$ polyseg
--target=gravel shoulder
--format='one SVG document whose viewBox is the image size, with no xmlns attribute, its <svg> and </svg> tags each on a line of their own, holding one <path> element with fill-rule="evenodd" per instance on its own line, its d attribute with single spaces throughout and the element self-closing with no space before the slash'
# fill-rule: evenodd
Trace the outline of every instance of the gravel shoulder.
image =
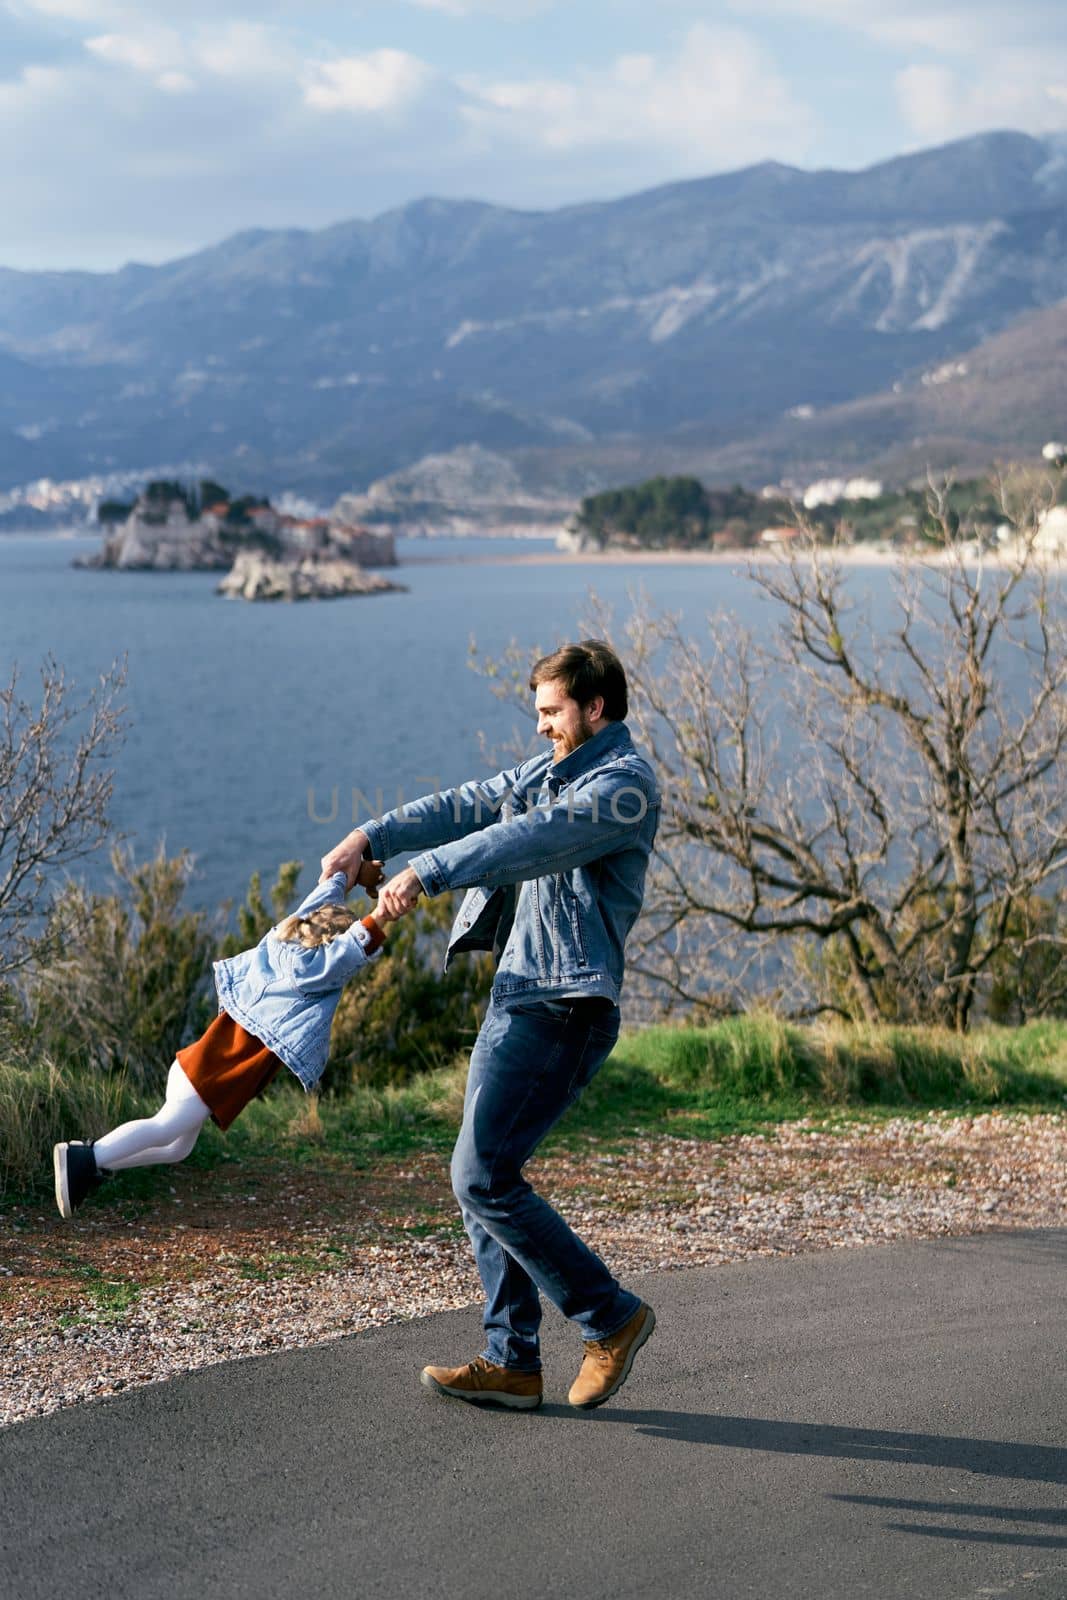
<svg viewBox="0 0 1067 1600">
<path fill-rule="evenodd" d="M 298 1165 L 278 1158 L 234 1161 L 213 1169 L 180 1167 L 118 1179 L 107 1200 L 90 1201 L 69 1224 L 41 1205 L 0 1214 L 0 1423 L 6 1424 L 256 1352 L 305 1347 L 375 1326 L 472 1304 L 480 1291 L 448 1186 L 446 1160 L 437 1149 L 361 1171 L 335 1157 Z M 529 1177 L 621 1274 L 1001 1229 L 1062 1226 L 1067 1215 L 1067 1119 L 1063 1114 L 936 1114 L 874 1122 L 794 1121 L 757 1133 L 704 1142 L 667 1136 L 559 1147 L 530 1165 Z"/>
</svg>

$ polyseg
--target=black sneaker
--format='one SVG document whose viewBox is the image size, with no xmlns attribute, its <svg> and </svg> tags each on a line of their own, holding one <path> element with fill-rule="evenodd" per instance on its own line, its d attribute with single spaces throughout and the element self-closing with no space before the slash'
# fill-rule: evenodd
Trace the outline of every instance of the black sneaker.
<svg viewBox="0 0 1067 1600">
<path fill-rule="evenodd" d="M 58 1143 L 54 1148 L 55 1195 L 60 1215 L 69 1219 L 74 1211 L 103 1180 L 90 1144 L 76 1141 Z"/>
</svg>

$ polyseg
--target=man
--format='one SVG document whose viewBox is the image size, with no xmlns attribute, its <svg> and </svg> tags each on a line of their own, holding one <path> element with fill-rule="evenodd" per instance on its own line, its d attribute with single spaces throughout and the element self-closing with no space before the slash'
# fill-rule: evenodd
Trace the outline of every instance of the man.
<svg viewBox="0 0 1067 1600">
<path fill-rule="evenodd" d="M 423 798 L 355 830 L 323 860 L 323 877 L 343 868 L 352 880 L 364 858 L 386 860 L 404 850 L 419 852 L 381 891 L 380 904 L 390 917 L 410 912 L 421 895 L 468 888 L 452 933 L 446 964 L 459 949 L 495 949 L 500 955 L 488 1011 L 473 1050 L 462 1124 L 452 1160 L 452 1181 L 485 1291 L 485 1351 L 463 1367 L 426 1367 L 421 1381 L 441 1394 L 481 1403 L 530 1410 L 541 1403 L 540 1294 L 548 1296 L 581 1330 L 585 1354 L 568 1400 L 581 1409 L 599 1405 L 619 1389 L 655 1323 L 652 1309 L 618 1284 L 604 1263 L 522 1177 L 523 1165 L 609 1055 L 617 1037 L 625 939 L 641 907 L 647 863 L 658 822 L 659 796 L 653 770 L 635 749 L 626 726 L 627 690 L 623 666 L 606 643 L 585 640 L 540 659 L 531 671 L 539 733 L 551 740 L 551 750 L 491 779 Z"/>
</svg>

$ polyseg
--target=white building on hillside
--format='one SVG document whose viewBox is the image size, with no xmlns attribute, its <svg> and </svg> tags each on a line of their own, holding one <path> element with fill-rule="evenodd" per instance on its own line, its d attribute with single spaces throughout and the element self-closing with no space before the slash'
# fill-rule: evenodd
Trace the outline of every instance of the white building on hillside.
<svg viewBox="0 0 1067 1600">
<path fill-rule="evenodd" d="M 823 505 L 832 505 L 842 501 L 876 499 L 883 494 L 883 483 L 878 480 L 857 477 L 850 479 L 837 478 L 816 481 L 806 489 L 803 496 L 804 508 L 810 510 Z"/>
<path fill-rule="evenodd" d="M 1041 516 L 1034 541 L 1034 549 L 1042 554 L 1061 559 L 1067 558 L 1067 506 L 1055 506 Z"/>
</svg>

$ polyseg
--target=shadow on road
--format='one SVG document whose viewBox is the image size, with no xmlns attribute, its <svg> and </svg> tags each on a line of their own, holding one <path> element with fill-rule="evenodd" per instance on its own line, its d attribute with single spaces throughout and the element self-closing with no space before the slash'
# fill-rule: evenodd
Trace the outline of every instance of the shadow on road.
<svg viewBox="0 0 1067 1600">
<path fill-rule="evenodd" d="M 841 1494 L 828 1497 L 843 1503 L 900 1511 L 929 1514 L 949 1514 L 966 1517 L 1025 1522 L 1055 1526 L 1060 1524 L 1067 1525 L 1067 1509 L 1054 1508 L 1028 1508 L 994 1506 L 958 1501 L 926 1501 L 865 1495 Z"/>
<path fill-rule="evenodd" d="M 1054 1536 L 951 1527 L 928 1526 L 919 1524 L 890 1522 L 885 1525 L 888 1531 L 922 1535 L 927 1537 L 1007 1547 L 1019 1547 L 1049 1549 L 1067 1549 L 1067 1539 Z"/>
<path fill-rule="evenodd" d="M 758 1418 L 655 1410 L 606 1409 L 587 1414 L 555 1406 L 542 1408 L 541 1414 L 569 1415 L 573 1419 L 632 1426 L 645 1435 L 684 1443 L 802 1455 L 896 1462 L 933 1467 L 952 1468 L 997 1478 L 1067 1484 L 1067 1448 L 962 1437 L 833 1426 Z"/>
<path fill-rule="evenodd" d="M 888 1530 L 944 1539 L 955 1539 L 994 1545 L 1050 1549 L 1067 1549 L 1067 1537 L 1026 1531 L 1006 1532 L 993 1528 L 964 1529 L 956 1525 L 959 1519 L 1025 1524 L 1054 1527 L 1067 1525 L 1067 1509 L 1039 1507 L 1019 1507 L 988 1505 L 957 1500 L 928 1501 L 853 1494 L 839 1494 L 828 1497 L 838 1502 L 863 1507 L 954 1518 L 953 1526 L 904 1522 L 890 1522 L 885 1525 Z"/>
<path fill-rule="evenodd" d="M 937 1240 L 937 1252 L 943 1256 L 973 1257 L 985 1242 L 995 1241 L 1002 1258 L 1026 1263 L 1038 1256 L 1048 1257 L 1057 1262 L 1067 1263 L 1067 1229 L 1029 1229 L 1011 1230 L 1000 1228 L 966 1236 Z"/>
</svg>

